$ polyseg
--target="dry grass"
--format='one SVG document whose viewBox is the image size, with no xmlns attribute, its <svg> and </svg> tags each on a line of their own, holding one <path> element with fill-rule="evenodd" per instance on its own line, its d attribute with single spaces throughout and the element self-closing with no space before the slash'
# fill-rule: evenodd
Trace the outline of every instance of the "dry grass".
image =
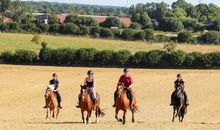
<svg viewBox="0 0 220 130">
<path fill-rule="evenodd" d="M 55 48 L 62 48 L 66 47 L 73 48 L 95 48 L 99 50 L 106 50 L 104 49 L 112 50 L 120 50 L 125 49 L 129 50 L 133 53 L 137 52 L 138 51 L 147 51 L 155 49 L 163 49 L 163 44 L 152 44 L 139 41 L 129 41 L 102 39 L 97 39 L 85 37 L 80 37 L 62 36 L 42 35 L 41 34 L 42 41 L 44 41 L 48 42 L 50 47 Z M 33 36 L 32 34 L 28 34 L 8 33 L 0 33 L 0 52 L 7 50 L 26 49 L 34 50 L 34 51 L 38 52 L 40 48 L 40 45 L 36 45 L 30 41 L 32 40 Z M 208 45 L 198 45 L 178 44 L 177 49 L 183 50 L 187 52 L 197 51 L 201 52 L 205 52 L 220 51 L 220 46 Z"/>
<path fill-rule="evenodd" d="M 220 75 L 220 70 L 165 70 L 133 69 L 130 71 L 134 78 L 135 82 L 135 89 L 140 110 L 141 111 L 135 114 L 136 123 L 132 124 L 131 121 L 131 113 L 127 113 L 127 123 L 124 127 L 114 119 L 114 110 L 111 106 L 113 102 L 113 94 L 118 77 L 121 75 L 121 69 L 109 68 L 94 68 L 97 84 L 96 88 L 100 93 L 102 98 L 101 105 L 105 110 L 106 116 L 100 119 L 100 123 L 98 124 L 85 125 L 81 123 L 81 118 L 80 111 L 74 107 L 79 91 L 79 84 L 81 84 L 88 68 L 66 67 L 53 67 L 31 66 L 0 65 L 0 90 L 1 94 L 0 99 L 0 129 L 5 130 L 25 129 L 30 130 L 37 129 L 41 130 L 58 129 L 66 130 L 73 129 L 97 129 L 95 130 L 112 129 L 116 130 L 125 129 L 136 130 L 145 129 L 159 129 L 172 130 L 176 129 L 189 130 L 220 130 L 220 120 L 219 116 L 220 110 L 220 98 L 219 93 L 220 89 L 218 83 Z M 176 123 L 171 123 L 172 109 L 169 105 L 170 99 L 170 95 L 173 90 L 173 82 L 177 73 L 182 73 L 186 82 L 186 90 L 189 96 L 190 104 L 187 114 L 183 123 L 175 122 Z M 63 108 L 58 119 L 59 120 L 45 120 L 45 110 L 41 108 L 44 104 L 44 100 L 43 96 L 45 88 L 53 72 L 57 72 L 61 83 L 60 91 L 63 99 Z M 94 121 L 94 112 L 92 116 L 92 121 Z"/>
</svg>

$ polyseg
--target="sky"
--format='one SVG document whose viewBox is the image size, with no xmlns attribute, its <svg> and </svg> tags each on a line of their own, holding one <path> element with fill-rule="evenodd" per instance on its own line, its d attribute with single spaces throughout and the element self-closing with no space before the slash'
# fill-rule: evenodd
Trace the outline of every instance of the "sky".
<svg viewBox="0 0 220 130">
<path fill-rule="evenodd" d="M 171 3 L 177 0 L 32 0 L 35 1 L 43 1 L 58 2 L 67 3 L 67 2 L 83 4 L 98 5 L 104 5 L 121 6 L 126 6 L 124 7 L 139 3 L 155 2 L 159 2 L 163 1 L 169 4 L 169 5 L 173 4 Z M 220 0 L 202 0 L 203 3 L 212 3 L 218 5 L 220 8 Z M 186 0 L 186 1 L 191 3 L 194 4 L 198 4 L 200 0 Z M 28 0 L 24 0 L 22 1 L 26 1 Z M 129 2 L 126 2 L 127 1 Z"/>
</svg>

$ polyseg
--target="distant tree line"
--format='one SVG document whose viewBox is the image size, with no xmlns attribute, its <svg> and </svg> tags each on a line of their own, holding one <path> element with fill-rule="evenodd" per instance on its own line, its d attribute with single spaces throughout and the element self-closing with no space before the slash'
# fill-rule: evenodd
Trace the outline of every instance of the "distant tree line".
<svg viewBox="0 0 220 130">
<path fill-rule="evenodd" d="M 48 33 L 61 34 L 76 35 L 97 37 L 106 38 L 122 39 L 127 40 L 143 40 L 151 42 L 168 42 L 209 44 L 220 44 L 220 33 L 218 32 L 220 29 L 220 8 L 213 4 L 205 5 L 207 4 L 200 4 L 195 6 L 188 3 L 183 0 L 178 0 L 172 4 L 172 8 L 168 8 L 167 4 L 163 2 L 159 3 L 155 3 L 139 4 L 131 6 L 128 11 L 131 18 L 133 22 L 129 28 L 128 28 L 121 23 L 117 17 L 110 15 L 104 22 L 99 24 L 91 17 L 85 17 L 79 16 L 77 11 L 68 15 L 63 23 L 60 22 L 57 16 L 57 12 L 61 12 L 55 9 L 64 5 L 68 11 L 67 5 L 71 7 L 75 4 L 66 4 L 43 2 L 21 2 L 18 0 L 14 1 L 6 0 L 0 0 L 0 18 L 2 22 L 0 22 L 0 30 L 6 32 L 19 32 Z M 46 24 L 40 19 L 35 18 L 32 16 L 32 12 L 45 12 L 41 10 L 36 11 L 35 9 L 42 9 L 40 8 L 52 9 L 52 11 L 46 11 L 50 12 L 48 24 Z M 178 36 L 171 36 L 159 34 L 155 33 L 154 30 L 177 32 Z M 193 36 L 192 32 L 202 31 L 207 30 L 209 31 L 205 32 L 198 36 Z M 119 7 L 92 6 L 90 9 L 97 7 L 107 8 L 114 9 L 119 9 Z M 3 22 L 6 17 L 10 18 L 14 21 L 8 22 Z M 159 26 L 155 26 L 153 19 L 159 22 Z M 31 5 L 28 7 L 34 7 L 32 9 L 25 7 L 28 3 Z M 80 5 L 86 8 L 89 5 Z M 119 29 L 113 29 L 110 27 L 116 27 Z M 85 8 L 80 8 L 83 10 Z M 59 5 L 61 6 L 54 6 Z"/>
</svg>

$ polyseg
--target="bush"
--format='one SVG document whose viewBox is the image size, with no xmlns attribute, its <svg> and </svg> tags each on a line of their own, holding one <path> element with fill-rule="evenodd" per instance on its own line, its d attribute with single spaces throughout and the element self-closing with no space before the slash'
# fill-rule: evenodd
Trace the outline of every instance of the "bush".
<svg viewBox="0 0 220 130">
<path fill-rule="evenodd" d="M 79 28 L 76 24 L 70 23 L 64 23 L 66 24 L 62 24 L 60 27 L 60 32 L 64 34 L 78 34 L 79 30 Z"/>
<path fill-rule="evenodd" d="M 132 65 L 143 67 L 146 67 L 148 64 L 148 52 L 142 51 L 138 52 L 136 52 L 131 62 L 132 62 Z"/>
<path fill-rule="evenodd" d="M 153 41 L 156 42 L 170 42 L 170 38 L 169 37 L 165 35 L 159 34 L 160 35 L 156 35 L 153 37 Z"/>
<path fill-rule="evenodd" d="M 213 43 L 211 44 L 220 44 L 220 32 L 214 31 L 209 31 L 211 32 L 207 32 L 202 35 L 201 35 L 199 39 L 200 39 L 200 42 L 209 44 Z"/>
<path fill-rule="evenodd" d="M 220 52 L 211 52 L 213 53 L 208 53 L 208 56 L 212 62 L 212 66 L 215 67 L 220 67 Z"/>
<path fill-rule="evenodd" d="M 195 53 L 194 52 L 194 56 L 195 58 L 193 64 L 194 67 L 199 68 L 207 68 L 211 67 L 212 64 L 211 59 L 208 55 L 209 54 Z"/>
<path fill-rule="evenodd" d="M 40 32 L 48 32 L 49 30 L 49 25 L 47 24 L 40 24 L 39 28 L 40 30 Z"/>
<path fill-rule="evenodd" d="M 100 31 L 100 37 L 108 38 L 112 38 L 113 36 L 113 35 L 111 30 L 106 28 L 102 28 Z"/>
<path fill-rule="evenodd" d="M 129 58 L 131 55 L 130 51 L 126 50 L 121 50 L 119 51 L 114 53 L 113 56 L 113 61 L 114 65 L 119 66 L 124 66 L 128 64 Z"/>
<path fill-rule="evenodd" d="M 148 64 L 150 67 L 156 67 L 160 66 L 161 60 L 165 53 L 164 51 L 158 50 L 151 50 L 153 51 L 149 51 L 148 54 L 147 58 Z"/>
<path fill-rule="evenodd" d="M 2 31 L 16 30 L 20 29 L 19 28 L 19 24 L 15 22 L 8 22 L 6 23 L 2 23 L 0 27 Z"/>
<path fill-rule="evenodd" d="M 14 54 L 13 55 L 13 61 L 11 62 L 16 63 L 33 63 L 37 61 L 37 57 L 38 57 L 36 53 L 34 51 L 19 49 L 21 50 L 16 50 Z"/>
<path fill-rule="evenodd" d="M 142 25 L 136 22 L 133 22 L 130 26 L 131 29 L 141 29 L 142 27 Z"/>
<path fill-rule="evenodd" d="M 178 33 L 178 37 L 177 38 L 179 43 L 191 43 L 193 41 L 193 37 L 191 32 L 185 31 Z"/>
<path fill-rule="evenodd" d="M 169 62 L 171 66 L 180 67 L 182 66 L 183 62 L 184 62 L 186 57 L 186 53 L 182 51 L 178 50 L 179 51 L 172 52 L 170 53 L 169 58 Z"/>
<path fill-rule="evenodd" d="M 84 26 L 80 27 L 80 29 L 79 34 L 82 35 L 89 35 L 90 33 L 90 29 L 88 27 Z"/>
<path fill-rule="evenodd" d="M 2 52 L 1 55 L 1 60 L 2 58 L 5 63 L 9 63 L 13 62 L 13 53 L 9 51 L 4 51 L 6 52 Z"/>
<path fill-rule="evenodd" d="M 97 65 L 106 66 L 110 66 L 114 64 L 112 64 L 113 62 L 113 56 L 114 52 L 109 50 L 105 50 L 97 52 L 94 58 L 94 63 Z"/>
<path fill-rule="evenodd" d="M 90 30 L 90 35 L 92 35 L 96 37 L 99 37 L 100 35 L 99 36 L 100 32 L 100 27 L 91 27 Z"/>
<path fill-rule="evenodd" d="M 196 19 L 188 18 L 186 19 L 184 19 L 183 22 L 184 28 L 188 30 L 196 30 L 196 29 L 198 22 Z"/>
<path fill-rule="evenodd" d="M 94 62 L 94 56 L 96 55 L 97 51 L 96 49 L 91 48 L 87 49 L 89 48 L 82 48 L 78 50 L 77 50 L 75 54 L 76 64 L 81 65 L 92 65 L 92 66 L 94 65 L 93 60 Z"/>
<path fill-rule="evenodd" d="M 49 26 L 49 32 L 55 33 L 59 33 L 60 24 L 53 24 Z"/>
<path fill-rule="evenodd" d="M 134 38 L 135 32 L 131 29 L 126 29 L 124 30 L 123 30 L 122 34 L 122 38 L 126 40 L 134 40 Z"/>
<path fill-rule="evenodd" d="M 145 39 L 149 41 L 153 40 L 154 36 L 154 30 L 150 29 L 146 29 L 145 32 L 146 36 Z"/>
<path fill-rule="evenodd" d="M 144 31 L 140 31 L 136 33 L 135 34 L 134 39 L 137 40 L 144 40 L 146 36 L 146 35 Z"/>
</svg>

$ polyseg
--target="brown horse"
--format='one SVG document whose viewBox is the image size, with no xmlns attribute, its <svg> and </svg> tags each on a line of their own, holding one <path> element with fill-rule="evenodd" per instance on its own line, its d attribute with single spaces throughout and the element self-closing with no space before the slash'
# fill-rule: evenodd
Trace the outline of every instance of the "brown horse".
<svg viewBox="0 0 220 130">
<path fill-rule="evenodd" d="M 91 98 L 89 89 L 83 89 L 82 95 L 82 99 L 80 103 L 81 112 L 82 116 L 83 123 L 86 124 L 90 124 L 91 122 L 91 116 L 93 108 L 95 109 L 96 121 L 97 124 L 99 121 L 100 114 L 103 118 L 104 114 L 105 116 L 104 111 L 103 113 L 99 106 L 100 104 L 100 96 L 98 92 L 96 92 L 97 101 L 96 102 L 94 105 L 94 107 L 91 99 Z M 85 121 L 84 113 L 86 110 L 87 114 L 86 120 Z"/>
<path fill-rule="evenodd" d="M 174 122 L 175 117 L 179 116 L 177 117 L 179 117 L 179 121 L 182 122 L 184 118 L 184 114 L 185 115 L 187 111 L 187 107 L 186 103 L 185 99 L 186 101 L 184 94 L 183 95 L 183 90 L 181 86 L 178 86 L 176 89 L 174 101 L 173 108 L 173 117 L 172 121 Z"/>
<path fill-rule="evenodd" d="M 119 122 L 123 122 L 124 125 L 126 121 L 126 115 L 127 111 L 129 108 L 130 101 L 127 96 L 127 92 L 125 91 L 127 91 L 122 85 L 119 89 L 118 96 L 116 100 L 115 107 L 116 107 L 115 112 L 115 117 Z M 132 104 L 133 108 L 131 111 L 132 113 L 132 121 L 134 124 L 135 120 L 134 117 L 134 113 L 135 113 L 137 109 L 138 111 L 136 104 L 136 100 L 134 96 Z M 119 119 L 118 116 L 119 110 L 122 110 L 123 112 L 123 119 Z"/>
<path fill-rule="evenodd" d="M 51 89 L 46 90 L 49 92 L 47 92 L 48 96 L 47 101 L 47 107 L 48 105 L 46 115 L 46 119 L 48 119 L 49 115 L 48 114 L 50 110 L 50 118 L 53 117 L 51 118 L 56 118 L 57 119 L 59 112 L 58 102 L 56 97 L 54 93 Z M 51 114 L 52 111 L 52 116 Z"/>
</svg>

